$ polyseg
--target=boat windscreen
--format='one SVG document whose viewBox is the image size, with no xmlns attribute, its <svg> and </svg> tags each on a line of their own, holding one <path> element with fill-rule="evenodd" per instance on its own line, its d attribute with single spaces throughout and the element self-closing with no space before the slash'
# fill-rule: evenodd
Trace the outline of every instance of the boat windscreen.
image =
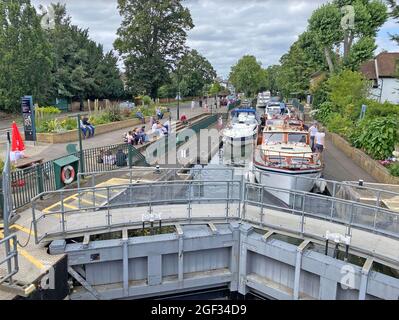
<svg viewBox="0 0 399 320">
<path fill-rule="evenodd" d="M 288 136 L 288 142 L 291 143 L 306 143 L 307 141 L 307 136 L 306 134 L 296 133 L 290 133 Z"/>
<path fill-rule="evenodd" d="M 265 133 L 264 137 L 264 141 L 266 144 L 271 143 L 276 143 L 283 142 L 284 134 L 282 133 Z"/>
</svg>

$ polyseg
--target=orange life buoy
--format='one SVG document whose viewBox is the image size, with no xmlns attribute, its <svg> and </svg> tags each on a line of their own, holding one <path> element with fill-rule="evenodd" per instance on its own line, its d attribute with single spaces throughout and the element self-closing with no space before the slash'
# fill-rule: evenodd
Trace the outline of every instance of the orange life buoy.
<svg viewBox="0 0 399 320">
<path fill-rule="evenodd" d="M 67 185 L 71 184 L 74 180 L 75 176 L 75 172 L 74 168 L 70 165 L 63 167 L 62 171 L 61 172 L 61 176 L 62 182 L 66 185 Z"/>
</svg>

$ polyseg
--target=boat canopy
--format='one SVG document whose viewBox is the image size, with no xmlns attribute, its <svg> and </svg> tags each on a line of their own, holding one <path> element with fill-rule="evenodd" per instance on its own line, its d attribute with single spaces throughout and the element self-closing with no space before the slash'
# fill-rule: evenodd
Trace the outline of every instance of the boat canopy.
<svg viewBox="0 0 399 320">
<path fill-rule="evenodd" d="M 235 109 L 232 111 L 232 115 L 234 116 L 238 116 L 241 113 L 249 113 L 247 114 L 251 113 L 255 115 L 256 115 L 256 110 L 251 108 L 247 108 L 243 109 Z"/>
</svg>

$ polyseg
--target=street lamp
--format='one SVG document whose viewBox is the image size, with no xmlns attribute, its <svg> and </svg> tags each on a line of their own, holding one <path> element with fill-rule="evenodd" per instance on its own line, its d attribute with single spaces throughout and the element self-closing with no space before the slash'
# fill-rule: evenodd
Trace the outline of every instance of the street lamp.
<svg viewBox="0 0 399 320">
<path fill-rule="evenodd" d="M 180 117 L 180 82 L 179 73 L 178 75 L 178 95 L 177 110 L 177 121 L 179 121 Z"/>
</svg>

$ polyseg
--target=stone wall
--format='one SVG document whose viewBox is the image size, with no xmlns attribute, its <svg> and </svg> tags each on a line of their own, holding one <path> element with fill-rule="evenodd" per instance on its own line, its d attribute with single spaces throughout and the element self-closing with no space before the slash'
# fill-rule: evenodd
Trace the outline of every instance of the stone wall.
<svg viewBox="0 0 399 320">
<path fill-rule="evenodd" d="M 360 167 L 366 171 L 379 182 L 386 184 L 399 184 L 399 178 L 391 175 L 388 170 L 377 161 L 373 159 L 365 153 L 358 149 L 353 147 L 343 138 L 337 134 L 333 133 L 328 133 L 327 136 L 329 140 L 333 143 L 333 145 L 343 152 L 350 158 Z"/>
</svg>

